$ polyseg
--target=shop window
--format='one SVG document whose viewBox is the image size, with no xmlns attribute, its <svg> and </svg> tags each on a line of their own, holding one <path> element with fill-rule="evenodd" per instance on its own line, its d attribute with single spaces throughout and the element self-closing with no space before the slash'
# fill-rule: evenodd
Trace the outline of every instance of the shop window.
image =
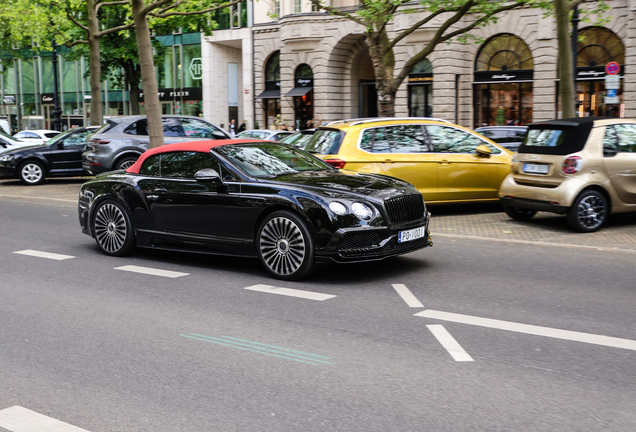
<svg viewBox="0 0 636 432">
<path fill-rule="evenodd" d="M 408 77 L 408 94 L 409 116 L 414 117 L 433 117 L 432 95 L 433 69 L 431 64 L 427 59 L 423 59 L 414 66 Z"/>
</svg>

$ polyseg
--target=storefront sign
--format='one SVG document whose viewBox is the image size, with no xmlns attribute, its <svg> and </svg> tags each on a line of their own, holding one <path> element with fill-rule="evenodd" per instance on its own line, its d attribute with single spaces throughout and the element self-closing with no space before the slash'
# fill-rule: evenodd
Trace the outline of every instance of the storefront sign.
<svg viewBox="0 0 636 432">
<path fill-rule="evenodd" d="M 295 87 L 313 87 L 313 78 L 296 78 L 295 81 Z"/>
<path fill-rule="evenodd" d="M 474 79 L 476 84 L 498 83 L 517 82 L 533 82 L 533 70 L 509 70 L 507 71 L 485 71 L 475 72 Z"/>
<path fill-rule="evenodd" d="M 45 93 L 41 94 L 41 103 L 44 104 L 50 104 L 54 103 L 54 94 L 52 93 Z"/>
<path fill-rule="evenodd" d="M 191 76 L 193 80 L 201 80 L 203 76 L 202 69 L 202 59 L 200 58 L 193 58 L 190 63 L 189 67 L 189 71 Z"/>
<path fill-rule="evenodd" d="M 576 76 L 577 80 L 597 80 L 604 79 L 607 75 L 605 66 L 597 66 L 595 67 L 578 67 Z M 609 76 L 624 76 L 625 70 L 624 66 L 619 65 L 619 69 L 609 68 L 613 71 L 618 71 L 614 74 L 609 74 Z"/>
<path fill-rule="evenodd" d="M 170 89 L 160 89 L 158 94 L 160 101 L 171 101 L 179 99 L 188 100 L 202 100 L 202 89 L 198 87 L 194 87 L 192 88 Z M 142 92 L 139 97 L 141 102 L 145 101 Z"/>
<path fill-rule="evenodd" d="M 3 97 L 3 104 L 14 104 L 16 103 L 16 99 L 15 95 L 6 95 L 4 96 Z"/>
</svg>

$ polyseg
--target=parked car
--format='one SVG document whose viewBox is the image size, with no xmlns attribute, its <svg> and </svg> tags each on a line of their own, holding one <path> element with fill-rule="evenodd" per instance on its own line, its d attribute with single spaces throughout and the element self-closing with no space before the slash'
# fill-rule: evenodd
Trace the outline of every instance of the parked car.
<svg viewBox="0 0 636 432">
<path fill-rule="evenodd" d="M 71 129 L 53 138 L 45 144 L 19 147 L 0 153 L 0 178 L 16 178 L 26 185 L 37 185 L 43 183 L 46 177 L 87 175 L 82 167 L 82 153 L 85 149 L 86 138 L 97 129 L 96 125 Z"/>
<path fill-rule="evenodd" d="M 135 246 L 160 249 L 179 250 L 259 258 L 265 269 L 276 278 L 294 280 L 309 274 L 317 263 L 373 261 L 414 251 L 432 245 L 428 229 L 430 217 L 422 197 L 412 185 L 400 180 L 383 176 L 340 171 L 305 152 L 279 143 L 248 140 L 189 142 L 162 146 L 147 151 L 127 170 L 100 175 L 81 186 L 79 201 L 79 219 L 82 231 L 95 238 L 97 245 L 107 255 L 120 256 L 129 253 Z"/>
<path fill-rule="evenodd" d="M 512 151 L 516 151 L 523 140 L 528 128 L 527 126 L 514 126 L 488 126 L 476 128 L 475 132 L 479 133 L 500 145 Z"/>
<path fill-rule="evenodd" d="M 19 132 L 14 135 L 14 139 L 21 140 L 30 145 L 37 144 L 43 144 L 61 133 L 59 131 L 51 130 L 24 130 Z"/>
<path fill-rule="evenodd" d="M 438 119 L 409 117 L 411 118 L 379 118 L 346 120 L 330 123 L 317 129 L 304 149 L 323 159 L 335 167 L 360 172 L 384 174 L 404 180 L 414 185 L 422 194 L 427 203 L 497 201 L 500 184 L 511 169 L 512 153 L 469 129 Z"/>
<path fill-rule="evenodd" d="M 531 219 L 539 210 L 567 215 L 568 224 L 575 230 L 581 232 L 593 232 L 602 227 L 610 213 L 636 211 L 636 120 L 616 118 L 583 117 L 531 123 L 526 138 L 519 148 L 513 170 L 504 181 L 499 194 L 505 210 L 510 217 L 517 220 Z"/>
<path fill-rule="evenodd" d="M 313 135 L 316 129 L 307 129 L 305 130 L 301 130 L 286 136 L 279 140 L 280 142 L 299 148 L 303 149 L 309 141 Z"/>
<path fill-rule="evenodd" d="M 132 165 L 145 150 L 149 149 L 149 140 L 146 116 L 139 115 L 137 116 L 125 116 L 108 118 L 105 125 L 100 128 L 89 140 L 85 151 L 82 156 L 84 169 L 93 174 L 114 170 L 125 169 Z M 218 127 L 198 117 L 174 115 L 163 115 L 162 119 L 164 130 L 164 140 L 165 144 L 189 141 L 195 141 L 203 139 L 227 139 L 231 138 L 229 134 Z"/>
<path fill-rule="evenodd" d="M 8 150 L 22 147 L 29 146 L 29 143 L 17 140 L 11 136 L 0 131 L 0 154 Z"/>
<path fill-rule="evenodd" d="M 279 141 L 283 138 L 293 134 L 295 132 L 279 130 L 259 129 L 254 130 L 246 130 L 241 132 L 237 134 L 236 138 L 241 139 L 255 139 L 275 141 Z"/>
</svg>

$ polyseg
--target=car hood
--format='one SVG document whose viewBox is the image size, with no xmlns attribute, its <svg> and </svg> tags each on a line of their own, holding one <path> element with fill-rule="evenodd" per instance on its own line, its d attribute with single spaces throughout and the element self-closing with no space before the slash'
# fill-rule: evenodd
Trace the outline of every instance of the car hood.
<svg viewBox="0 0 636 432">
<path fill-rule="evenodd" d="M 372 197 L 382 201 L 387 198 L 398 195 L 419 193 L 415 187 L 408 183 L 398 179 L 382 175 L 368 174 L 343 170 L 326 170 L 324 171 L 314 171 L 283 175 L 270 179 L 260 180 L 261 183 L 267 183 L 286 184 L 290 187 L 296 187 L 310 190 L 315 193 L 333 198 L 344 197 L 354 195 L 361 197 Z"/>
<path fill-rule="evenodd" d="M 5 154 L 3 155 L 18 153 L 26 150 L 39 149 L 44 148 L 47 146 L 43 144 L 39 144 L 37 145 L 11 145 L 6 148 L 0 146 L 0 153 Z"/>
</svg>

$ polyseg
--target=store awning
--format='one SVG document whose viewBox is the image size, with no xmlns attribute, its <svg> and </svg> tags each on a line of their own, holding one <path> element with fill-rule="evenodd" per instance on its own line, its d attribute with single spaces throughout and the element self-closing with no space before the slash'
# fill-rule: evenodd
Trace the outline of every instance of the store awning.
<svg viewBox="0 0 636 432">
<path fill-rule="evenodd" d="M 295 87 L 289 92 L 285 95 L 285 97 L 296 96 L 303 96 L 313 89 L 313 87 L 309 86 L 305 86 L 307 87 Z"/>
<path fill-rule="evenodd" d="M 266 90 L 257 96 L 256 95 L 256 99 L 273 99 L 280 98 L 280 89 L 275 89 L 271 90 Z"/>
</svg>

